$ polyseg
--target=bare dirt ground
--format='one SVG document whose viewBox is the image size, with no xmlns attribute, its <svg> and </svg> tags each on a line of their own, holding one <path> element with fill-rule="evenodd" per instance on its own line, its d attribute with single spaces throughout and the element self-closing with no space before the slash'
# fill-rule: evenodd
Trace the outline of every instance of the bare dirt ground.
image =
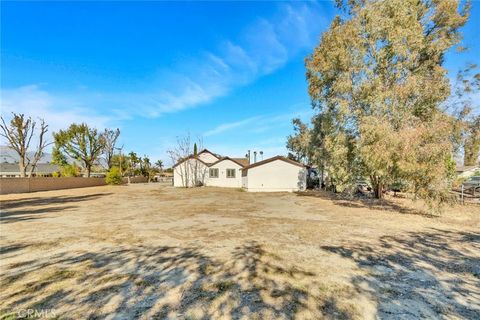
<svg viewBox="0 0 480 320">
<path fill-rule="evenodd" d="M 478 319 L 480 312 L 480 206 L 457 206 L 436 217 L 429 216 L 403 199 L 389 199 L 381 202 L 339 199 L 324 193 L 289 194 L 285 193 L 264 194 L 212 188 L 180 189 L 150 184 L 113 187 L 100 187 L 0 196 L 2 212 L 0 224 L 1 264 L 0 317 L 15 319 L 21 310 L 53 310 L 50 315 L 63 319 L 97 318 L 120 319 L 153 319 L 157 318 L 206 319 L 212 318 L 259 319 L 377 318 L 410 319 L 423 318 Z"/>
</svg>

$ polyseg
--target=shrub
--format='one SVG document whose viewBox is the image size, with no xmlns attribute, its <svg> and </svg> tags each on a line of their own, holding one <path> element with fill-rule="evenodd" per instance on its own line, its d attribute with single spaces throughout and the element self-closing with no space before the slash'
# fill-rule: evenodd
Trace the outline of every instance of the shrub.
<svg viewBox="0 0 480 320">
<path fill-rule="evenodd" d="M 74 163 L 72 164 L 67 164 L 61 167 L 61 172 L 60 172 L 62 177 L 76 177 L 80 176 L 80 172 L 81 170 L 79 166 Z"/>
<path fill-rule="evenodd" d="M 105 180 L 107 184 L 115 185 L 119 185 L 123 183 L 121 172 L 120 174 L 120 169 L 117 167 L 113 167 L 107 172 Z"/>
</svg>

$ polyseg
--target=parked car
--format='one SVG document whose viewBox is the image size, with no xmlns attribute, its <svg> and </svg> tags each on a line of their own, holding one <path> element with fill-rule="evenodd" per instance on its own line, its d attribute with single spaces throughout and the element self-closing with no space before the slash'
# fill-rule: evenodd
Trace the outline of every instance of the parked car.
<svg viewBox="0 0 480 320">
<path fill-rule="evenodd" d="M 367 181 L 363 179 L 358 179 L 355 184 L 356 186 L 357 192 L 365 193 L 366 192 L 371 192 L 372 190 L 372 189 L 371 185 Z"/>
<path fill-rule="evenodd" d="M 472 176 L 463 182 L 464 189 L 465 188 L 469 188 L 476 187 L 474 188 L 480 187 L 480 176 Z"/>
<path fill-rule="evenodd" d="M 393 183 L 389 185 L 388 189 L 395 192 L 406 192 L 408 189 L 408 185 L 405 181 L 399 180 L 398 180 Z"/>
<path fill-rule="evenodd" d="M 310 189 L 318 188 L 320 185 L 320 180 L 318 172 L 316 168 L 310 168 L 308 169 L 307 178 L 307 188 Z"/>
</svg>

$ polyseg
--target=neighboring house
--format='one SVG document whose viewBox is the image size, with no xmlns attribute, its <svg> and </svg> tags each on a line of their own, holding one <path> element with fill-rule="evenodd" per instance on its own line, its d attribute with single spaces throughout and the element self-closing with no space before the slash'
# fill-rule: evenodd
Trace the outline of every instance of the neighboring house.
<svg viewBox="0 0 480 320">
<path fill-rule="evenodd" d="M 48 163 L 38 163 L 34 171 L 34 176 L 51 177 L 54 172 L 59 172 L 59 167 L 56 165 Z M 19 167 L 18 163 L 0 163 L 0 177 L 4 178 L 9 177 L 20 177 Z M 29 174 L 31 166 L 27 166 L 27 175 Z"/>
<path fill-rule="evenodd" d="M 281 156 L 278 156 L 251 164 L 247 158 L 239 158 L 223 157 L 204 148 L 196 157 L 192 155 L 180 161 L 173 166 L 174 172 L 174 187 L 180 187 L 202 185 L 209 186 L 239 188 L 243 188 L 249 191 L 262 191 L 266 192 L 285 191 L 294 191 L 305 190 L 306 184 L 307 169 L 304 165 Z"/>
<path fill-rule="evenodd" d="M 474 175 L 476 171 L 480 170 L 480 166 L 476 165 L 477 166 L 457 166 L 456 169 L 456 173 L 459 178 L 467 178 Z"/>
</svg>

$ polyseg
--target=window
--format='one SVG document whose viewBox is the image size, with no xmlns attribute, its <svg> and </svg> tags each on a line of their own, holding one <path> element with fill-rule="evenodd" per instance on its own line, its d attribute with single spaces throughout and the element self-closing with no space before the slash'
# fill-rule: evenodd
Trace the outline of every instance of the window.
<svg viewBox="0 0 480 320">
<path fill-rule="evenodd" d="M 235 169 L 228 169 L 226 170 L 227 178 L 235 178 Z"/>
<path fill-rule="evenodd" d="M 219 176 L 219 169 L 217 168 L 212 168 L 209 170 L 209 174 L 210 178 L 218 178 Z"/>
</svg>

